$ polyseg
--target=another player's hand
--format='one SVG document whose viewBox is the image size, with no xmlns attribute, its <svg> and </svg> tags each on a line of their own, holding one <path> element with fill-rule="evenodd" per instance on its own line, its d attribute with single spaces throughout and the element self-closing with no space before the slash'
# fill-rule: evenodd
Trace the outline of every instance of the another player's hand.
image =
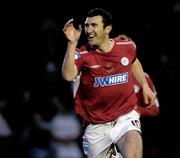
<svg viewBox="0 0 180 158">
<path fill-rule="evenodd" d="M 64 26 L 63 31 L 67 39 L 71 42 L 77 42 L 79 40 L 82 30 L 82 28 L 80 24 L 78 29 L 75 29 L 74 25 L 73 27 L 73 19 L 70 19 Z"/>
<path fill-rule="evenodd" d="M 121 34 L 119 35 L 115 38 L 120 39 L 124 40 L 129 38 L 125 35 L 125 34 Z"/>
</svg>

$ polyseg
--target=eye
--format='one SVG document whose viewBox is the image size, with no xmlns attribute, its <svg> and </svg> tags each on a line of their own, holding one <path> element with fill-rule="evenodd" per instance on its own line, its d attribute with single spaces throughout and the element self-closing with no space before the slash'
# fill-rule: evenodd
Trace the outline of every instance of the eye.
<svg viewBox="0 0 180 158">
<path fill-rule="evenodd" d="M 97 24 L 93 23 L 92 25 L 93 27 L 97 27 Z"/>
<path fill-rule="evenodd" d="M 86 23 L 84 26 L 87 27 L 90 25 Z"/>
</svg>

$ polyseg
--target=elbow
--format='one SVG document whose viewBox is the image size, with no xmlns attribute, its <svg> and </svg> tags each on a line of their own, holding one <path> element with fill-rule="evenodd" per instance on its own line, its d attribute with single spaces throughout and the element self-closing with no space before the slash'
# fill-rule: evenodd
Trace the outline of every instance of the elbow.
<svg viewBox="0 0 180 158">
<path fill-rule="evenodd" d="M 77 72 L 77 70 L 73 68 L 74 69 L 70 68 L 62 68 L 62 71 L 61 69 L 63 79 L 67 81 L 73 81 L 75 79 Z"/>
<path fill-rule="evenodd" d="M 70 77 L 64 77 L 63 75 L 63 79 L 70 82 L 74 80 L 74 78 Z"/>
<path fill-rule="evenodd" d="M 69 82 L 74 80 L 74 76 L 67 74 L 62 73 L 62 78 L 67 81 L 69 81 Z"/>
</svg>

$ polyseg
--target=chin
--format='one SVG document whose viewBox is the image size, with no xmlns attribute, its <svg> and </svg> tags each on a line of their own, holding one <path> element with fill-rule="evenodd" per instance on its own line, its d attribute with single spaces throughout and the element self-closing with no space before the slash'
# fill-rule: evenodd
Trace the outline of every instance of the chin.
<svg viewBox="0 0 180 158">
<path fill-rule="evenodd" d="M 88 44 L 91 46 L 96 46 L 97 44 L 92 41 L 88 41 Z"/>
</svg>

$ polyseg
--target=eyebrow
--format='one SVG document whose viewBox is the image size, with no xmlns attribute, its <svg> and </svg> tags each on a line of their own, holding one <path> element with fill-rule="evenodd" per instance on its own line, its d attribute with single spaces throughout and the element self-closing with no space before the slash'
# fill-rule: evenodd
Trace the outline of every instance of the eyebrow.
<svg viewBox="0 0 180 158">
<path fill-rule="evenodd" d="M 99 24 L 92 22 L 94 23 L 92 23 L 88 24 L 90 23 L 85 23 L 85 26 L 92 25 L 94 26 Z"/>
</svg>

